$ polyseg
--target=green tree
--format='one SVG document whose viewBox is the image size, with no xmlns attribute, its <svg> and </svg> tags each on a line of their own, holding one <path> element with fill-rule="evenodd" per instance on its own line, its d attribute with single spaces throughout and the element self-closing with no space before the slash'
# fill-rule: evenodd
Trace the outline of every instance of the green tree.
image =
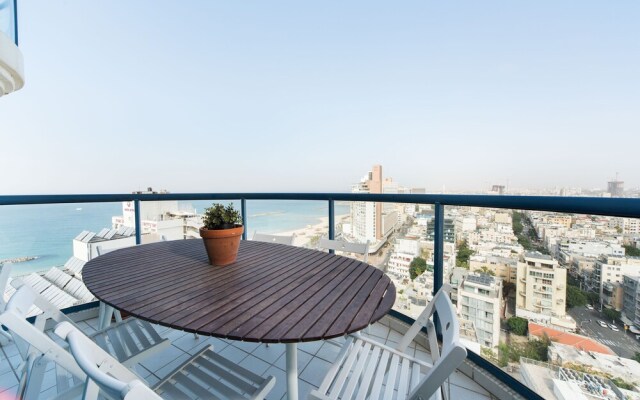
<svg viewBox="0 0 640 400">
<path fill-rule="evenodd" d="M 473 255 L 474 251 L 468 248 L 468 244 L 466 240 L 465 240 L 458 246 L 458 250 L 456 260 L 456 266 L 464 268 L 469 270 L 469 259 L 471 255 Z"/>
<path fill-rule="evenodd" d="M 587 305 L 587 298 L 581 290 L 577 286 L 568 285 L 566 293 L 566 302 L 567 308 L 570 308 Z"/>
<path fill-rule="evenodd" d="M 508 319 L 508 325 L 511 331 L 515 334 L 520 336 L 524 336 L 527 334 L 528 326 L 528 320 L 524 318 L 514 316 Z"/>
<path fill-rule="evenodd" d="M 409 271 L 411 280 L 413 281 L 414 280 L 423 273 L 427 268 L 426 260 L 420 257 L 415 257 L 411 262 L 409 266 Z"/>
<path fill-rule="evenodd" d="M 626 256 L 635 257 L 640 257 L 640 249 L 637 248 L 630 245 L 625 245 L 623 246 L 625 249 L 625 254 Z"/>
<path fill-rule="evenodd" d="M 585 293 L 588 299 L 589 303 L 594 304 L 598 304 L 600 301 L 600 297 L 598 293 L 592 292 L 582 292 Z"/>
<path fill-rule="evenodd" d="M 511 282 L 503 282 L 503 290 L 502 294 L 504 299 L 508 298 L 511 293 L 515 291 L 515 287 L 516 287 L 515 283 Z"/>
<path fill-rule="evenodd" d="M 500 342 L 498 346 L 498 365 L 501 367 L 506 367 L 508 364 L 510 356 L 511 349 L 510 348 L 506 343 L 502 342 Z"/>
<path fill-rule="evenodd" d="M 605 316 L 607 318 L 614 321 L 620 319 L 621 315 L 621 312 L 614 309 L 605 308 L 604 310 L 603 308 L 603 313 Z"/>
<path fill-rule="evenodd" d="M 522 213 L 516 212 L 514 211 L 512 215 L 512 225 L 514 233 L 517 236 L 521 235 L 522 231 L 523 231 L 522 218 L 523 217 Z"/>
<path fill-rule="evenodd" d="M 548 347 L 550 346 L 551 342 L 548 336 L 545 335 L 542 339 L 538 340 L 531 340 L 527 342 L 521 355 L 525 357 L 540 361 L 548 361 Z"/>
<path fill-rule="evenodd" d="M 631 358 L 634 360 L 640 363 L 640 352 L 635 352 L 635 355 Z"/>
<path fill-rule="evenodd" d="M 479 273 L 488 275 L 493 276 L 495 276 L 495 272 L 487 267 L 488 266 L 481 266 L 480 268 L 475 270 L 474 272 L 478 272 Z"/>
</svg>

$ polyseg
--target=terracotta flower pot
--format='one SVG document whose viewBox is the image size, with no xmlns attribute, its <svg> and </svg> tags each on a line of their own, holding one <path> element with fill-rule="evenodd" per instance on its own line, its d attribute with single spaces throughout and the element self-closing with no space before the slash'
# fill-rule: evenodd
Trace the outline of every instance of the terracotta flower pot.
<svg viewBox="0 0 640 400">
<path fill-rule="evenodd" d="M 211 230 L 200 227 L 200 235 L 203 239 L 204 244 L 207 252 L 210 264 L 217 266 L 225 266 L 235 262 L 237 255 L 242 234 L 244 230 L 242 224 L 233 228 L 227 229 Z"/>
</svg>

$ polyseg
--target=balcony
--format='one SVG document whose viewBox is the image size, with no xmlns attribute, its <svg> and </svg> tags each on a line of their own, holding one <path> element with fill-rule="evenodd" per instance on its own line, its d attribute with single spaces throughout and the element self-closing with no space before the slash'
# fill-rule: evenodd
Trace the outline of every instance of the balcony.
<svg viewBox="0 0 640 400">
<path fill-rule="evenodd" d="M 24 71 L 22 54 L 18 48 L 17 43 L 17 19 L 14 0 L 9 0 L 0 5 L 0 97 L 20 89 L 24 86 Z M 2 25 L 7 21 L 9 25 Z"/>
<path fill-rule="evenodd" d="M 412 195 L 316 194 L 303 193 L 295 194 L 265 194 L 236 193 L 226 194 L 138 194 L 35 196 L 0 196 L 0 206 L 60 203 L 132 202 L 137 214 L 145 201 L 177 200 L 182 201 L 239 199 L 245 226 L 251 226 L 252 222 L 246 211 L 248 201 L 265 200 L 324 201 L 327 205 L 328 227 L 326 233 L 329 237 L 336 237 L 336 226 L 335 203 L 341 201 L 372 201 L 402 203 L 435 204 L 435 235 L 433 275 L 433 286 L 436 291 L 443 283 L 444 237 L 442 231 L 444 219 L 444 207 L 448 205 L 520 209 L 538 209 L 562 212 L 577 212 L 604 215 L 640 217 L 640 201 L 628 199 L 608 199 L 490 196 Z M 172 340 L 171 355 L 160 357 L 152 363 L 140 366 L 140 373 L 150 381 L 157 380 L 170 369 L 169 364 L 200 345 L 199 341 L 214 343 L 218 351 L 233 361 L 255 369 L 260 374 L 274 374 L 280 383 L 284 382 L 284 377 L 282 345 L 267 346 L 209 338 L 195 339 L 190 333 L 158 327 L 159 332 Z M 468 358 L 451 379 L 452 385 L 456 386 L 454 395 L 463 398 L 540 398 L 536 393 L 508 374 L 506 369 L 501 369 L 475 352 L 469 351 Z M 334 358 L 340 340 L 300 344 L 300 386 L 302 396 L 315 387 Z M 372 326 L 369 333 L 392 343 L 397 341 L 413 320 L 409 315 L 393 310 L 380 321 Z M 3 371 L 8 393 L 15 389 L 16 380 L 14 371 L 19 357 L 15 349 L 7 345 L 4 349 Z M 95 307 L 68 308 L 65 312 L 78 315 L 77 319 L 89 330 L 95 326 L 96 309 L 94 304 L 90 304 Z M 137 228 L 131 244 L 144 242 L 138 213 Z M 412 346 L 416 357 L 428 355 L 418 339 Z M 283 398 L 284 386 L 277 386 L 271 398 Z M 50 385 L 46 390 L 55 391 L 55 379 L 45 378 Z M 551 309 L 551 303 L 544 305 L 540 301 L 536 306 L 546 309 Z M 525 291 L 518 291 L 519 296 L 526 296 Z"/>
</svg>

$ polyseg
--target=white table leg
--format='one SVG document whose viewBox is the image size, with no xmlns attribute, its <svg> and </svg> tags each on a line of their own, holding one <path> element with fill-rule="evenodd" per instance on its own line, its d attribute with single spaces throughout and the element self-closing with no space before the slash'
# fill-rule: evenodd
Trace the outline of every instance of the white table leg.
<svg viewBox="0 0 640 400">
<path fill-rule="evenodd" d="M 106 304 L 101 302 L 100 306 L 99 325 L 99 329 L 101 330 L 106 328 L 110 325 L 111 321 L 111 318 L 114 312 L 114 308 Z"/>
<path fill-rule="evenodd" d="M 297 343 L 286 343 L 286 364 L 287 386 L 287 400 L 298 400 L 298 382 L 297 359 Z"/>
</svg>

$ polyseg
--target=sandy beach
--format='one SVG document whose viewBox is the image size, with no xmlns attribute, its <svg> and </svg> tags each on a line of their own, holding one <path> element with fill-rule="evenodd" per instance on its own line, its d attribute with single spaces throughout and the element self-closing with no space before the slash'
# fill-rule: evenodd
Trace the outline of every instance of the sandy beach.
<svg viewBox="0 0 640 400">
<path fill-rule="evenodd" d="M 287 236 L 294 235 L 293 245 L 303 247 L 308 246 L 310 241 L 315 237 L 328 236 L 328 217 L 321 217 L 320 222 L 314 225 L 308 225 L 307 227 L 300 229 L 288 231 L 278 232 L 277 235 Z M 336 223 L 347 222 L 350 218 L 349 214 L 335 215 Z"/>
</svg>

